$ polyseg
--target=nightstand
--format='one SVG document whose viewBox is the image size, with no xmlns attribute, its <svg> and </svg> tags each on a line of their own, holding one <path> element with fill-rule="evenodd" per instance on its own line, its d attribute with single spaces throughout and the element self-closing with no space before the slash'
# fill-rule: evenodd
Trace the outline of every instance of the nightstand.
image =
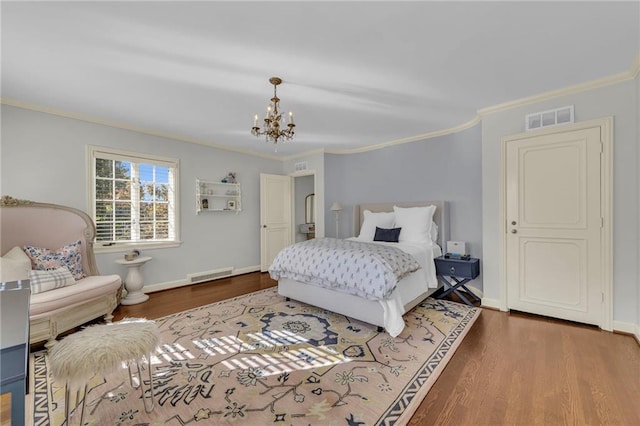
<svg viewBox="0 0 640 426">
<path fill-rule="evenodd" d="M 478 258 L 460 259 L 447 258 L 441 256 L 435 259 L 436 273 L 439 278 L 444 283 L 444 291 L 436 298 L 443 298 L 453 292 L 463 301 L 470 306 L 475 306 L 458 289 L 464 290 L 475 302 L 481 300 L 471 291 L 467 288 L 465 284 L 478 276 L 480 271 L 480 262 Z"/>
</svg>

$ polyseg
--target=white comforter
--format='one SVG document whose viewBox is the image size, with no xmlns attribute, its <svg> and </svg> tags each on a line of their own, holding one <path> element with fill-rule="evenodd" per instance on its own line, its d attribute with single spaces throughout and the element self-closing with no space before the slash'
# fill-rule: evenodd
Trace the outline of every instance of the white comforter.
<svg viewBox="0 0 640 426">
<path fill-rule="evenodd" d="M 429 242 L 425 243 L 405 242 L 399 243 L 375 242 L 375 244 L 391 245 L 400 249 L 405 252 L 410 254 L 417 260 L 424 272 L 426 279 L 427 288 L 437 288 L 438 284 L 435 267 L 434 259 L 442 255 L 442 250 L 437 244 Z M 353 240 L 357 240 L 357 238 L 353 238 Z"/>
<path fill-rule="evenodd" d="M 371 300 L 384 300 L 394 291 L 399 280 L 406 275 L 419 269 L 421 265 L 413 255 L 394 245 L 363 242 L 353 239 L 320 238 L 294 244 L 285 248 L 277 255 L 269 269 L 272 279 L 288 278 L 303 282 L 334 289 Z"/>
<path fill-rule="evenodd" d="M 439 285 L 436 276 L 434 259 L 442 254 L 440 247 L 434 243 L 394 243 L 376 242 L 379 244 L 391 244 L 412 255 L 417 260 L 421 267 L 420 269 L 399 283 L 395 291 L 386 299 L 379 301 L 384 313 L 383 323 L 386 330 L 392 337 L 396 337 L 401 333 L 405 326 L 403 315 L 405 312 L 404 305 L 420 295 L 425 293 L 430 289 L 436 289 Z"/>
<path fill-rule="evenodd" d="M 394 243 L 376 242 L 373 244 L 386 245 L 390 245 L 396 247 L 413 256 L 420 266 L 418 270 L 410 274 L 396 285 L 396 287 L 387 298 L 378 300 L 384 312 L 383 324 L 387 332 L 394 337 L 401 333 L 405 325 L 403 318 L 405 304 L 413 300 L 420 295 L 438 287 L 435 268 L 434 259 L 442 254 L 441 248 L 436 243 Z M 292 278 L 291 280 L 308 283 L 308 281 Z M 355 237 L 348 240 L 357 240 Z M 325 308 L 331 309 L 330 307 L 325 305 Z M 313 304 L 312 300 L 307 302 Z"/>
</svg>

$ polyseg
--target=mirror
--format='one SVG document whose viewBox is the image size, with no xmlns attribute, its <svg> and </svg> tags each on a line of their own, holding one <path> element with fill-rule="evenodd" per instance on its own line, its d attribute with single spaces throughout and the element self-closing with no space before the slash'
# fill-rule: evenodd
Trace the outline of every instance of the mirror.
<svg viewBox="0 0 640 426">
<path fill-rule="evenodd" d="M 316 194 L 312 193 L 305 197 L 305 219 L 306 223 L 315 223 L 315 207 L 316 209 L 315 200 L 315 195 Z"/>
</svg>

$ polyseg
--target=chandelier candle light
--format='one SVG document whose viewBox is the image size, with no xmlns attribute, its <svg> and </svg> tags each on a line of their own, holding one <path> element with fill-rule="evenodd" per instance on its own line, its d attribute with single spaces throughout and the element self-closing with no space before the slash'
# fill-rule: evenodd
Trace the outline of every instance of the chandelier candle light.
<svg viewBox="0 0 640 426">
<path fill-rule="evenodd" d="M 279 99 L 276 93 L 277 86 L 283 82 L 279 77 L 273 77 L 268 80 L 274 87 L 274 95 L 271 99 L 271 104 L 268 106 L 266 115 L 264 119 L 264 129 L 261 129 L 258 125 L 258 115 L 254 115 L 254 124 L 251 130 L 251 133 L 256 136 L 265 135 L 266 142 L 273 142 L 276 146 L 276 153 L 277 151 L 277 144 L 282 137 L 283 142 L 291 140 L 293 138 L 295 125 L 293 121 L 293 116 L 292 112 L 289 112 L 289 122 L 287 125 L 288 129 L 281 130 L 281 123 L 282 115 L 279 110 Z"/>
</svg>

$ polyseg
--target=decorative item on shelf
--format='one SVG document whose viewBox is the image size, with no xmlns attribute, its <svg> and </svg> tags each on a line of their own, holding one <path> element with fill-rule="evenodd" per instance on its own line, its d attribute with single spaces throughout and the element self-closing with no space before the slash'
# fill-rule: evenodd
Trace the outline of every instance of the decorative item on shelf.
<svg viewBox="0 0 640 426">
<path fill-rule="evenodd" d="M 227 203 L 227 209 L 230 210 L 236 210 L 237 207 L 236 202 L 235 200 L 228 200 Z"/>
<path fill-rule="evenodd" d="M 130 252 L 124 254 L 124 258 L 126 261 L 130 261 L 134 260 L 138 257 L 140 256 L 140 251 L 136 249 L 135 249 Z"/>
<path fill-rule="evenodd" d="M 220 182 L 223 183 L 230 183 L 234 184 L 237 183 L 236 178 L 236 173 L 234 172 L 230 172 L 223 178 L 222 178 Z"/>
<path fill-rule="evenodd" d="M 295 125 L 293 121 L 293 115 L 291 111 L 289 113 L 289 122 L 287 125 L 288 129 L 281 130 L 281 125 L 282 115 L 279 110 L 279 103 L 280 99 L 277 97 L 276 88 L 282 83 L 282 79 L 278 77 L 273 77 L 268 80 L 274 87 L 274 94 L 271 100 L 271 104 L 268 106 L 266 115 L 264 119 L 264 131 L 258 125 L 258 115 L 254 115 L 254 124 L 250 132 L 255 136 L 265 135 L 266 142 L 273 142 L 276 146 L 275 150 L 277 153 L 277 144 L 280 140 L 287 141 L 291 140 L 294 136 L 294 129 Z"/>
<path fill-rule="evenodd" d="M 204 198 L 206 199 L 203 199 L 201 203 L 202 203 L 202 209 L 208 209 L 209 205 L 208 207 L 208 199 Z"/>
<path fill-rule="evenodd" d="M 339 238 L 339 212 L 343 210 L 342 206 L 339 202 L 335 202 L 331 205 L 330 210 L 335 212 L 336 222 L 336 238 Z"/>
</svg>

